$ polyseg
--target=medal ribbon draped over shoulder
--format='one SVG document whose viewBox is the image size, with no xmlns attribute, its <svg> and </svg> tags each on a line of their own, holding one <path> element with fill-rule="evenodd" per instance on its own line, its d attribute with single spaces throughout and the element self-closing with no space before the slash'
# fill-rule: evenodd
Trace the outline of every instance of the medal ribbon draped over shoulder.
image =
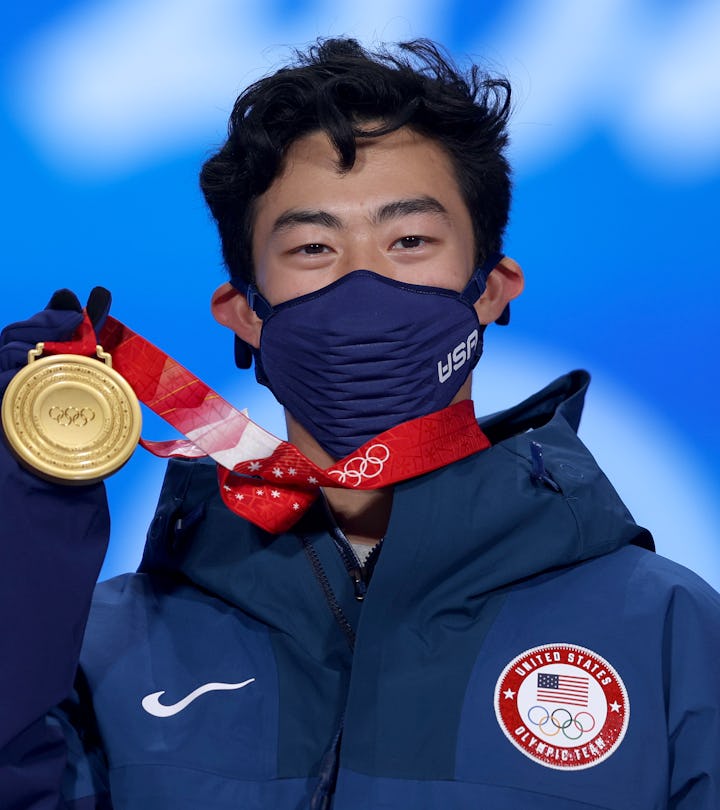
<svg viewBox="0 0 720 810">
<path fill-rule="evenodd" d="M 129 383 L 139 400 L 188 438 L 161 442 L 140 439 L 140 444 L 156 456 L 189 458 L 209 456 L 217 462 L 220 491 L 224 503 L 234 512 L 272 534 L 289 529 L 316 499 L 320 486 L 365 490 L 376 489 L 429 472 L 489 447 L 489 441 L 475 421 L 472 400 L 466 400 L 385 431 L 325 470 L 316 466 L 293 445 L 268 433 L 173 359 L 113 317 L 109 316 L 99 337 L 104 350 L 111 354 L 114 369 Z M 73 343 L 46 344 L 45 351 L 91 354 L 95 347 L 94 335 L 88 336 L 85 329 Z"/>
</svg>

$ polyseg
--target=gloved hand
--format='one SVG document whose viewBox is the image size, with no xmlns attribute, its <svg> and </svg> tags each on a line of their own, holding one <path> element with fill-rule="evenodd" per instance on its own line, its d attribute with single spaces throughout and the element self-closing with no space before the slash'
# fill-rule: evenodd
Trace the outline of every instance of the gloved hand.
<svg viewBox="0 0 720 810">
<path fill-rule="evenodd" d="M 29 350 L 35 347 L 38 342 L 59 342 L 70 340 L 83 319 L 82 307 L 76 295 L 68 289 L 60 289 L 53 294 L 46 308 L 28 319 L 8 325 L 0 333 L 0 392 L 4 391 L 13 375 L 27 364 Z M 96 287 L 91 291 L 86 307 L 89 316 L 97 334 L 101 330 L 110 308 L 111 298 L 109 291 L 102 287 Z"/>
</svg>

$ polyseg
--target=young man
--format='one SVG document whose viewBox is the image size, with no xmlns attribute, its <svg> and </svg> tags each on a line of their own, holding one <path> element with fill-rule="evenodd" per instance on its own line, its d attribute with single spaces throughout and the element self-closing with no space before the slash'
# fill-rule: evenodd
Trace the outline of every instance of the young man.
<svg viewBox="0 0 720 810">
<path fill-rule="evenodd" d="M 5 455 L 1 474 L 7 495 L 2 598 L 8 613 L 2 688 L 11 703 L 2 724 L 1 807 L 144 808 L 605 808 L 716 808 L 720 803 L 720 598 L 697 577 L 652 553 L 652 538 L 634 522 L 575 434 L 588 380 L 583 372 L 572 373 L 510 411 L 476 423 L 469 404 L 471 376 L 487 324 L 507 321 L 507 304 L 523 290 L 521 268 L 499 252 L 509 206 L 508 168 L 503 153 L 510 92 L 505 82 L 459 73 L 427 42 L 403 46 L 394 54 L 368 54 L 350 39 L 324 42 L 238 98 L 226 144 L 203 168 L 201 184 L 218 226 L 230 278 L 213 296 L 213 315 L 235 333 L 237 362 L 249 366 L 285 407 L 291 449 L 244 463 L 219 492 L 214 464 L 171 461 L 140 571 L 99 585 L 85 626 L 90 593 L 106 541 L 106 516 L 101 487 L 64 488 L 38 480 Z M 6 330 L 0 359 L 10 378 L 29 343 L 67 338 L 81 319 L 72 298 L 61 292 L 43 314 Z M 305 511 L 289 499 L 286 531 L 264 532 L 260 514 L 286 484 L 315 502 Z M 231 492 L 247 520 L 231 512 Z M 298 483 L 300 468 L 318 471 Z"/>
</svg>

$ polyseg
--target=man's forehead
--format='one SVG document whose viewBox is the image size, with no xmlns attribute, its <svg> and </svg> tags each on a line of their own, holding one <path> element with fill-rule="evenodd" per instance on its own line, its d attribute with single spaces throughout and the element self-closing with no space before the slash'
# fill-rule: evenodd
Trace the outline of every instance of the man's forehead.
<svg viewBox="0 0 720 810">
<path fill-rule="evenodd" d="M 436 161 L 441 161 L 450 167 L 450 159 L 445 149 L 438 141 L 426 136 L 407 126 L 398 129 L 383 135 L 359 137 L 355 139 L 355 158 L 351 169 L 343 168 L 338 151 L 329 134 L 323 130 L 316 130 L 301 136 L 292 142 L 286 149 L 280 169 L 276 177 L 275 182 L 290 174 L 299 165 L 315 168 L 321 171 L 335 174 L 339 177 L 363 171 L 368 163 L 373 163 L 383 159 L 395 161 L 410 158 L 417 154 L 432 155 Z"/>
<path fill-rule="evenodd" d="M 414 213 L 447 213 L 448 197 L 461 195 L 453 166 L 443 147 L 406 127 L 377 138 L 365 138 L 359 141 L 355 161 L 351 169 L 341 170 L 337 152 L 326 132 L 313 132 L 296 140 L 287 151 L 281 170 L 268 189 L 257 198 L 255 206 L 256 219 L 270 209 L 273 223 L 266 223 L 274 230 L 299 222 L 300 212 L 325 211 L 333 213 L 341 212 L 344 204 L 363 204 L 367 211 L 376 211 L 376 219 L 385 220 L 401 214 Z M 306 213 L 302 213 L 307 221 L 311 217 Z"/>
</svg>

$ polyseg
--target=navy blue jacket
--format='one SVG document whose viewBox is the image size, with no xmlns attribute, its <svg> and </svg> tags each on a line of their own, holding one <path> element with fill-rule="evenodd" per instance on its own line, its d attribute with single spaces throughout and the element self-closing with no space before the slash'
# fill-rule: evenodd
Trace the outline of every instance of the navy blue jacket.
<svg viewBox="0 0 720 810">
<path fill-rule="evenodd" d="M 322 508 L 314 509 L 292 532 L 272 537 L 229 512 L 219 500 L 214 466 L 199 462 L 171 461 L 139 572 L 104 582 L 95 592 L 73 689 L 71 682 L 93 577 L 102 548 L 103 505 L 94 491 L 75 493 L 71 519 L 64 498 L 38 507 L 54 517 L 48 527 L 37 513 L 0 572 L 18 621 L 8 672 L 2 658 L 2 694 L 10 712 L 1 719 L 0 807 L 156 810 L 330 808 L 541 810 L 716 810 L 720 803 L 720 597 L 697 576 L 653 553 L 651 536 L 637 525 L 576 435 L 588 375 L 576 371 L 519 406 L 481 422 L 494 445 L 484 452 L 397 486 L 387 536 L 363 581 L 348 546 L 329 529 Z"/>
</svg>

